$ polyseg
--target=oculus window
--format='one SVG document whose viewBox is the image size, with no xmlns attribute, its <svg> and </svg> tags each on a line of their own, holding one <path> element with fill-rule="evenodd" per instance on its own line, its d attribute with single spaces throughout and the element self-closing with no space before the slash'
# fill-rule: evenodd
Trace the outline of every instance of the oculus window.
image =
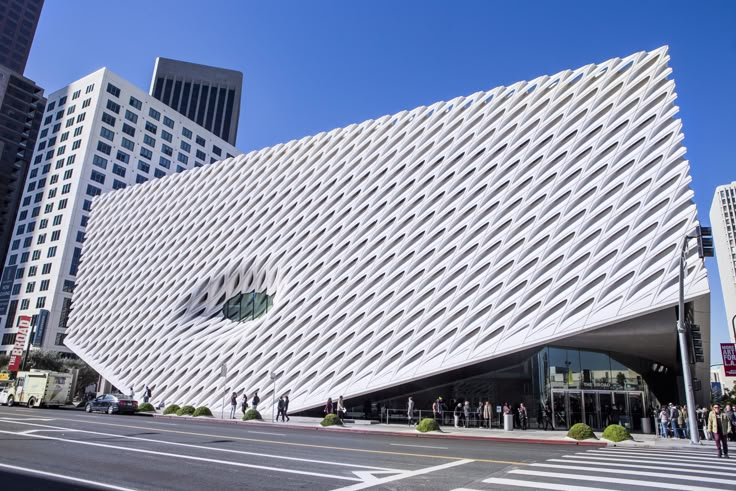
<svg viewBox="0 0 736 491">
<path fill-rule="evenodd" d="M 273 306 L 273 297 L 263 292 L 252 291 L 247 293 L 240 293 L 226 301 L 222 311 L 225 318 L 238 322 L 253 320 L 265 315 Z"/>
</svg>

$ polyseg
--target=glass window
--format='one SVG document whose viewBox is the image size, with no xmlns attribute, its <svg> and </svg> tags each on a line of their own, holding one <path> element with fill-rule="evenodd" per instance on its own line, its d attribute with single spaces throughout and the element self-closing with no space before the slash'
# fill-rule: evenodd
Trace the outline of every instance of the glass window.
<svg viewBox="0 0 736 491">
<path fill-rule="evenodd" d="M 168 127 L 173 129 L 174 125 L 174 120 L 168 117 L 164 116 L 163 120 L 163 124 Z"/>
<path fill-rule="evenodd" d="M 165 177 L 166 173 L 160 169 L 156 168 L 155 170 L 154 168 L 154 177 L 157 178 Z"/>
<path fill-rule="evenodd" d="M 157 133 L 157 126 L 154 124 L 148 121 L 146 121 L 145 124 L 145 130 L 155 134 Z"/>
<path fill-rule="evenodd" d="M 139 160 L 138 163 L 138 169 L 146 173 L 149 173 L 150 169 L 150 165 L 143 161 Z"/>
<path fill-rule="evenodd" d="M 136 175 L 136 183 L 143 183 L 147 181 L 148 179 L 147 177 L 140 175 Z"/>
<path fill-rule="evenodd" d="M 126 110 L 125 115 L 125 119 L 126 119 L 136 124 L 138 120 L 138 115 L 134 113 L 129 110 Z"/>
<path fill-rule="evenodd" d="M 136 131 L 134 127 L 125 123 L 124 122 L 122 129 L 123 133 L 124 133 L 132 137 L 136 136 L 135 135 L 135 131 Z"/>
<path fill-rule="evenodd" d="M 182 163 L 187 164 L 188 162 L 188 156 L 180 152 L 179 151 L 177 158 L 178 161 Z"/>
<path fill-rule="evenodd" d="M 86 194 L 93 197 L 98 195 L 101 194 L 101 189 L 91 185 L 87 186 Z"/>
<path fill-rule="evenodd" d="M 162 130 L 161 134 L 161 138 L 166 141 L 168 142 L 172 142 L 172 134 L 166 131 L 167 130 Z"/>
<path fill-rule="evenodd" d="M 98 141 L 97 150 L 104 154 L 109 155 L 111 154 L 112 148 L 111 146 L 101 141 Z"/>
<path fill-rule="evenodd" d="M 98 155 L 95 155 L 94 154 L 92 164 L 103 169 L 106 169 L 108 163 L 107 159 L 103 158 Z"/>
<path fill-rule="evenodd" d="M 273 297 L 264 292 L 259 292 L 251 291 L 251 292 L 238 294 L 226 301 L 222 311 L 224 318 L 238 322 L 243 321 L 254 320 L 266 314 L 273 307 Z"/>
<path fill-rule="evenodd" d="M 144 147 L 141 147 L 140 150 L 140 155 L 147 159 L 151 159 L 153 155 L 152 151 Z"/>
<path fill-rule="evenodd" d="M 190 139 L 191 139 L 192 135 L 192 131 L 185 127 L 183 127 L 182 130 L 182 135 L 187 138 Z"/>
<path fill-rule="evenodd" d="M 97 182 L 101 184 L 104 184 L 105 180 L 105 175 L 95 170 L 91 170 L 91 177 L 90 175 L 91 180 Z"/>
<path fill-rule="evenodd" d="M 103 112 L 102 117 L 102 121 L 107 124 L 114 127 L 116 122 L 116 118 L 108 113 L 107 112 Z"/>
<path fill-rule="evenodd" d="M 165 144 L 162 144 L 161 149 L 162 153 L 166 154 L 164 155 L 172 156 L 173 154 L 173 148 Z"/>
<path fill-rule="evenodd" d="M 115 113 L 115 114 L 119 114 L 120 110 L 120 105 L 111 100 L 108 100 L 106 106 L 107 109 Z"/>
<path fill-rule="evenodd" d="M 120 150 L 118 150 L 116 155 L 116 159 L 124 163 L 129 163 L 130 155 Z"/>
<path fill-rule="evenodd" d="M 171 164 L 170 160 L 169 160 L 162 156 L 160 156 L 159 163 L 159 165 L 167 169 L 169 169 Z"/>
<path fill-rule="evenodd" d="M 213 145 L 212 152 L 216 155 L 221 157 L 222 151 L 218 146 Z"/>
<path fill-rule="evenodd" d="M 138 110 L 141 110 L 142 104 L 142 102 L 136 98 L 132 96 L 131 95 L 129 102 L 129 104 L 133 107 Z"/>
<path fill-rule="evenodd" d="M 133 151 L 135 146 L 134 142 L 124 137 L 122 137 L 121 145 L 125 148 L 129 150 Z"/>
<path fill-rule="evenodd" d="M 108 83 L 106 91 L 116 97 L 119 97 L 120 93 L 120 89 L 114 85 L 110 83 Z"/>
<path fill-rule="evenodd" d="M 181 141 L 180 144 L 180 148 L 186 152 L 190 152 L 191 150 L 191 145 L 188 143 L 184 141 Z"/>
<path fill-rule="evenodd" d="M 156 143 L 156 139 L 147 134 L 145 134 L 144 137 L 144 144 L 149 145 L 147 146 L 155 147 Z"/>
<path fill-rule="evenodd" d="M 116 179 L 113 182 L 113 189 L 115 190 L 122 189 L 126 187 L 126 183 L 120 181 Z"/>
<path fill-rule="evenodd" d="M 149 108 L 149 116 L 154 119 L 158 121 L 159 120 L 161 115 L 159 111 L 158 111 L 153 108 Z"/>
<path fill-rule="evenodd" d="M 114 132 L 111 130 L 105 127 L 101 127 L 100 130 L 100 136 L 110 141 L 114 141 Z"/>
<path fill-rule="evenodd" d="M 198 145 L 204 147 L 206 142 L 205 143 L 205 139 L 198 135 L 197 135 L 195 140 Z"/>
</svg>

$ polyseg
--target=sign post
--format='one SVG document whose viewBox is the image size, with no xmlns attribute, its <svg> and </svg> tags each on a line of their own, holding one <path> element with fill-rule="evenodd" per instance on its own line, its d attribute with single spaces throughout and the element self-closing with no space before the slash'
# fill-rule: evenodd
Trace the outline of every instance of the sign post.
<svg viewBox="0 0 736 491">
<path fill-rule="evenodd" d="M 19 328 L 16 337 L 15 343 L 11 353 L 8 369 L 9 372 L 16 372 L 19 370 L 23 356 L 25 352 L 30 332 L 32 318 L 29 316 L 19 316 Z"/>
<path fill-rule="evenodd" d="M 732 376 L 736 376 L 736 345 L 733 343 L 721 343 L 721 349 L 725 376 L 729 377 Z"/>
</svg>

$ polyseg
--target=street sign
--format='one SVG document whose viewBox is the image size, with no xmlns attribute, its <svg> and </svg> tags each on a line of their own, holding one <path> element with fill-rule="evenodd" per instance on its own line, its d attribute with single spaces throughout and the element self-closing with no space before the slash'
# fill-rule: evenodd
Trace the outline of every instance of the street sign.
<svg viewBox="0 0 736 491">
<path fill-rule="evenodd" d="M 19 369 L 24 352 L 26 348 L 26 343 L 30 333 L 32 317 L 28 316 L 19 316 L 19 327 L 14 346 L 11 352 L 10 360 L 8 366 L 8 371 L 16 372 Z"/>
<path fill-rule="evenodd" d="M 721 349 L 725 376 L 736 376 L 736 346 L 732 343 L 721 343 Z"/>
</svg>

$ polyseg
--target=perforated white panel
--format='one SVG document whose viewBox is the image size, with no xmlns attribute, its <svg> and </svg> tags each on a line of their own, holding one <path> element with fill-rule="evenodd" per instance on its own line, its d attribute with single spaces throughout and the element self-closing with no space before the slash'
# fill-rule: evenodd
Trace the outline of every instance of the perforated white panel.
<svg viewBox="0 0 736 491">
<path fill-rule="evenodd" d="M 696 222 L 689 172 L 665 48 L 434 104 L 310 137 L 103 196 L 94 203 L 66 344 L 119 387 L 155 385 L 156 400 L 217 406 L 227 391 L 260 389 L 261 398 L 270 401 L 269 369 L 279 373 L 278 392 L 291 392 L 292 410 L 321 405 L 328 396 L 354 396 L 477 362 L 674 305 L 677 297 L 677 253 L 679 241 Z M 258 320 L 238 324 L 221 317 L 224 300 L 250 290 L 274 294 L 274 309 Z M 690 254 L 688 297 L 709 291 L 703 262 Z M 227 379 L 218 378 L 222 361 L 228 366 Z"/>
</svg>

